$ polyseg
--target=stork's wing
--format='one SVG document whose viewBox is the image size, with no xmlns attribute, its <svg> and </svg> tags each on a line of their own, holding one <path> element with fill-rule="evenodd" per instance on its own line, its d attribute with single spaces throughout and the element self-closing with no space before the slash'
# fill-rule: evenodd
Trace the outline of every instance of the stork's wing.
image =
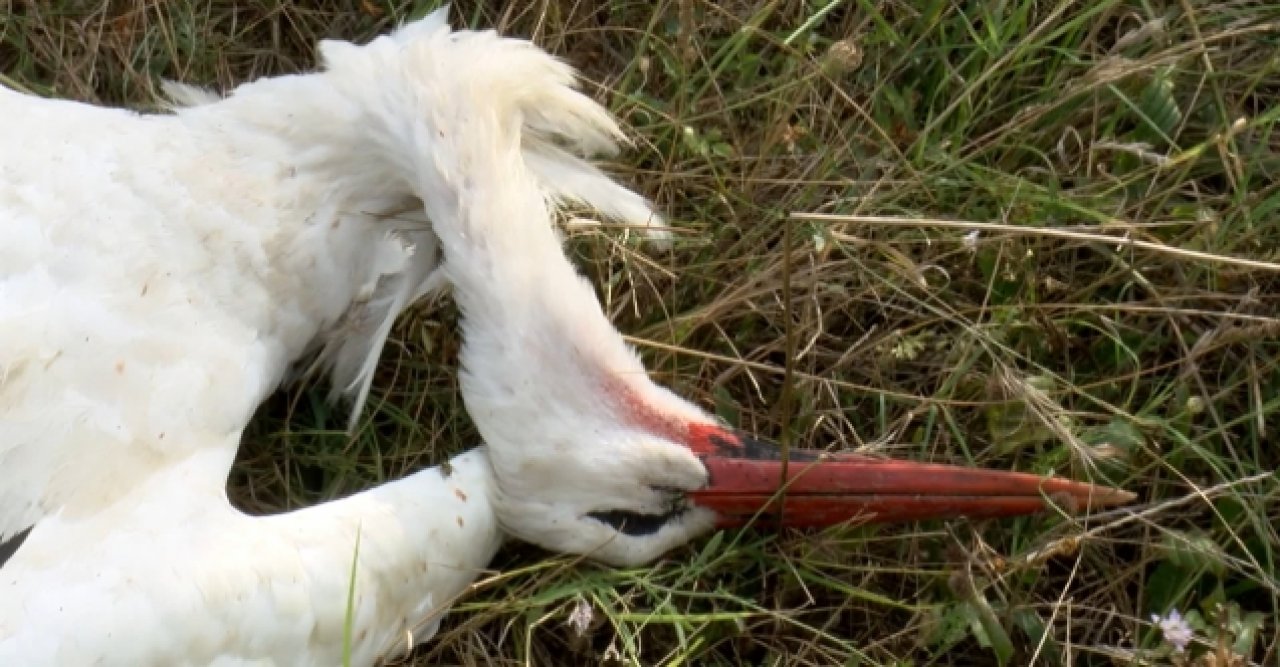
<svg viewBox="0 0 1280 667">
<path fill-rule="evenodd" d="M 127 112 L 35 98 L 0 88 L 0 243 L 0 540 L 13 536 L 55 509 L 73 515 L 119 499 L 152 471 L 203 447 L 225 448 L 229 467 L 241 428 L 273 381 L 253 359 L 270 353 L 250 326 L 208 316 L 215 303 L 237 293 L 244 309 L 264 309 L 269 295 L 236 284 L 234 262 L 218 263 L 221 247 L 209 234 L 228 226 L 223 242 L 236 242 L 231 212 L 207 209 L 178 183 L 211 165 L 203 156 L 193 159 L 167 118 L 143 118 Z M 211 470 L 205 484 L 218 491 L 225 482 L 225 471 Z"/>
</svg>

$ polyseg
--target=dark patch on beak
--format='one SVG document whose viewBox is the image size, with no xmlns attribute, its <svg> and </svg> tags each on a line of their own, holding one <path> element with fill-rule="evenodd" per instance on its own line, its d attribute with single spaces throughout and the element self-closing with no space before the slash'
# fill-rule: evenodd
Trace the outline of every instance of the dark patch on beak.
<svg viewBox="0 0 1280 667">
<path fill-rule="evenodd" d="M 782 450 L 775 444 L 741 431 L 713 430 L 707 429 L 705 433 L 704 440 L 717 455 L 732 458 L 739 458 L 758 461 L 782 461 Z M 790 449 L 787 457 L 789 461 L 810 462 L 819 460 L 823 453 L 810 450 Z M 696 452 L 701 450 L 693 448 Z"/>
</svg>

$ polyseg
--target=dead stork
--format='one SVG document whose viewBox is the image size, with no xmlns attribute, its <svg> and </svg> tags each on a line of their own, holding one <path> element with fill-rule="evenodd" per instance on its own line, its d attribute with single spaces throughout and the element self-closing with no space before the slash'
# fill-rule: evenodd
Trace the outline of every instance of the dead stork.
<svg viewBox="0 0 1280 667">
<path fill-rule="evenodd" d="M 655 384 L 605 317 L 591 289 L 569 264 L 552 229 L 547 199 L 576 199 L 632 223 L 648 219 L 648 206 L 577 157 L 613 148 L 619 129 L 602 109 L 572 89 L 572 70 L 529 44 L 485 32 L 449 31 L 442 11 L 364 46 L 322 42 L 323 73 L 258 80 L 226 98 L 152 117 L 0 91 L 0 419 L 0 535 L 14 551 L 0 572 L 0 665 L 279 664 L 368 664 L 431 637 L 443 613 L 488 563 L 506 535 L 615 564 L 640 564 L 712 528 L 760 520 L 822 526 L 860 517 L 877 520 L 1024 514 L 1044 509 L 1050 498 L 1073 510 L 1126 502 L 1128 493 L 1065 480 L 799 451 L 785 465 L 773 446 L 722 426 L 703 411 Z M 316 340 L 339 385 L 359 395 L 393 318 L 408 304 L 447 281 L 464 314 L 463 397 L 487 444 L 433 468 L 345 499 L 277 516 L 247 517 L 228 504 L 224 484 L 243 429 L 257 405 Z M 382 214 L 415 206 L 417 224 L 392 223 Z"/>
</svg>

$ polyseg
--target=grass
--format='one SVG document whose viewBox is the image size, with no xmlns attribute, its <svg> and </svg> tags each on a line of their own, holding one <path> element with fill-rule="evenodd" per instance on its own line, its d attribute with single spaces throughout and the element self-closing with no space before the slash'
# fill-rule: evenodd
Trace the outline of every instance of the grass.
<svg viewBox="0 0 1280 667">
<path fill-rule="evenodd" d="M 1132 509 L 1087 519 L 1047 518 L 835 530 L 815 535 L 717 534 L 646 568 L 614 570 L 513 545 L 495 562 L 495 572 L 455 609 L 438 638 L 411 658 L 414 664 L 982 665 L 1277 664 L 1280 609 L 1280 487 L 1276 477 L 1280 407 L 1280 10 L 1255 2 L 760 2 L 541 1 L 527 5 L 455 3 L 453 21 L 529 37 L 583 69 L 638 142 L 615 171 L 660 203 L 681 231 L 675 253 L 653 255 L 618 230 L 581 230 L 572 237 L 573 254 L 660 380 L 741 427 L 803 447 L 863 448 L 906 457 L 1045 471 L 1122 485 L 1142 496 Z M 362 40 L 433 8 L 434 2 L 262 2 L 0 3 L 0 81 L 46 95 L 149 108 L 161 76 L 226 88 L 246 79 L 308 68 L 320 36 Z M 294 387 L 271 400 L 250 429 L 229 488 L 241 507 L 266 513 L 334 498 L 436 462 L 477 441 L 457 393 L 454 370 L 459 343 L 450 304 L 420 306 L 399 323 L 358 437 L 343 436 L 343 415 L 322 403 L 323 387 Z M 1200 641 L 1174 655 L 1150 619 L 1176 608 L 1191 619 Z"/>
</svg>

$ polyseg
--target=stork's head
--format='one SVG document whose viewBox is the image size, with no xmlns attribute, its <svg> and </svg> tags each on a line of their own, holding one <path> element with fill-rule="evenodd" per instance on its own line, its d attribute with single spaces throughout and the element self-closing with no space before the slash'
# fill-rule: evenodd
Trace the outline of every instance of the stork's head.
<svg viewBox="0 0 1280 667">
<path fill-rule="evenodd" d="M 470 413 L 487 444 L 494 473 L 494 502 L 500 522 L 509 534 L 551 549 L 624 565 L 644 563 L 710 529 L 747 524 L 810 527 L 853 521 L 890 521 L 955 517 L 992 517 L 1030 514 L 1055 507 L 1071 512 L 1129 502 L 1131 493 L 1056 478 L 802 450 L 790 450 L 786 462 L 776 445 L 724 426 L 693 404 L 651 381 L 639 360 L 605 316 L 591 286 L 574 271 L 548 226 L 508 248 L 508 238 L 466 236 L 466 263 L 447 257 L 448 271 L 464 314 L 463 392 Z M 467 208 L 480 218 L 492 216 L 484 210 L 513 193 L 494 191 Z M 525 204 L 537 212 L 540 203 L 531 199 Z"/>
<path fill-rule="evenodd" d="M 528 44 L 480 33 L 447 33 L 442 24 L 413 36 L 414 83 L 428 103 L 403 143 L 413 148 L 414 183 L 441 240 L 447 276 L 463 313 L 462 388 L 467 407 L 487 445 L 495 482 L 492 494 L 499 520 L 509 534 L 543 546 L 619 564 L 643 563 L 713 527 L 740 525 L 760 514 L 764 523 L 812 526 L 859 519 L 890 520 L 963 515 L 996 516 L 1036 512 L 1054 501 L 1070 510 L 1128 501 L 1130 493 L 1032 476 L 797 452 L 785 464 L 774 446 L 726 428 L 702 410 L 652 382 L 638 359 L 606 317 L 591 286 L 578 275 L 563 252 L 545 198 L 546 188 L 531 171 L 521 150 L 522 134 L 532 129 L 581 148 L 620 135 L 608 113 L 572 88 L 572 74 L 565 66 Z"/>
<path fill-rule="evenodd" d="M 546 352 L 560 361 L 543 369 L 545 382 L 507 383 L 495 374 L 470 374 L 465 382 L 468 404 L 489 445 L 495 476 L 495 507 L 507 533 L 552 550 L 583 555 L 616 565 L 642 564 L 714 527 L 759 526 L 821 527 L 847 522 L 886 522 L 936 518 L 1016 516 L 1052 509 L 1073 513 L 1128 502 L 1134 494 L 1083 483 L 1026 474 L 791 449 L 784 464 L 781 450 L 774 444 L 720 424 L 699 409 L 649 381 L 642 371 L 631 367 L 621 372 L 586 361 L 570 337 L 547 341 L 549 348 L 527 347 L 531 360 Z"/>
</svg>

